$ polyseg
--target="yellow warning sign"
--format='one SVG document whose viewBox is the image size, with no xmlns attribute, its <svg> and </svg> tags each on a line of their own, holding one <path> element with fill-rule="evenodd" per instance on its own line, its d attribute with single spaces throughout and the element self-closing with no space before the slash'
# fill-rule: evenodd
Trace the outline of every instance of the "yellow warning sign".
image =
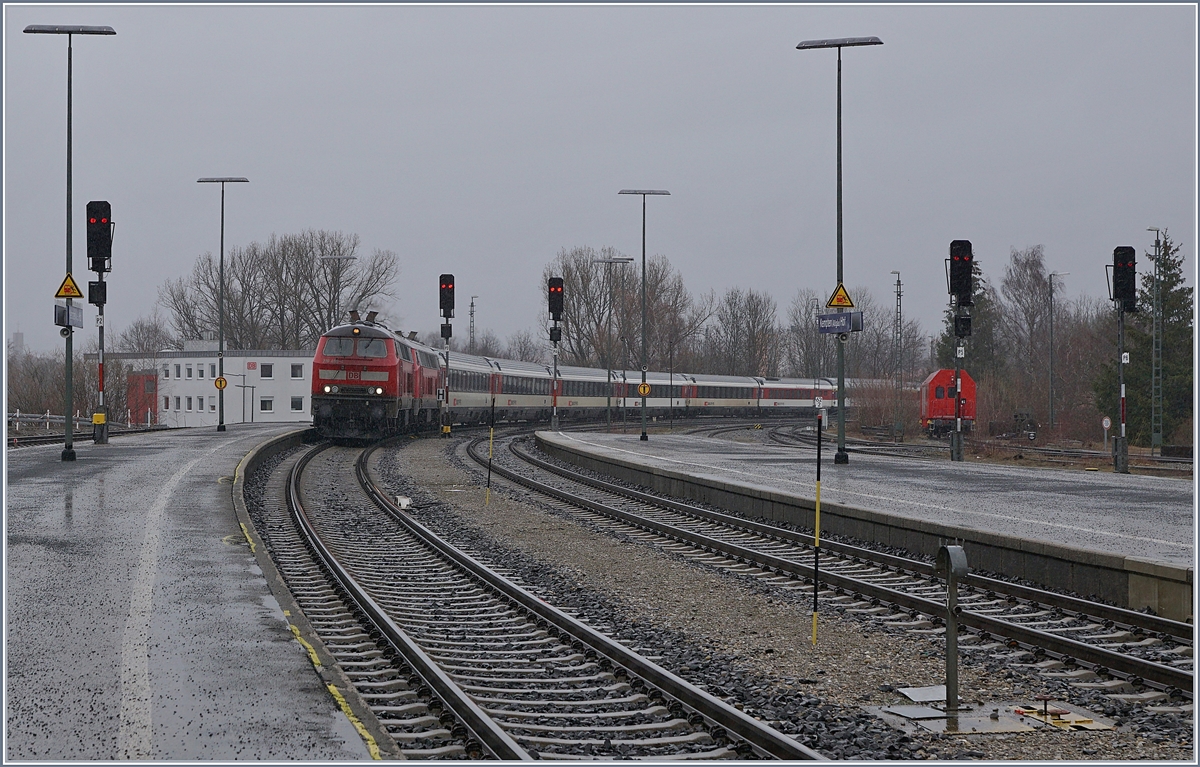
<svg viewBox="0 0 1200 767">
<path fill-rule="evenodd" d="M 826 306 L 830 308 L 854 308 L 854 304 L 843 285 L 840 283 L 827 302 Z"/>
<path fill-rule="evenodd" d="M 226 378 L 222 376 L 215 379 L 214 381 L 214 385 L 217 389 L 222 390 L 227 387 L 227 382 Z"/>
<path fill-rule="evenodd" d="M 83 298 L 83 295 L 75 281 L 73 279 L 71 274 L 67 273 L 66 277 L 60 286 L 54 297 L 57 298 L 70 299 Z"/>
<path fill-rule="evenodd" d="M 638 386 L 637 390 L 639 394 L 644 397 L 649 395 L 651 389 L 650 384 L 646 383 L 642 383 Z"/>
</svg>

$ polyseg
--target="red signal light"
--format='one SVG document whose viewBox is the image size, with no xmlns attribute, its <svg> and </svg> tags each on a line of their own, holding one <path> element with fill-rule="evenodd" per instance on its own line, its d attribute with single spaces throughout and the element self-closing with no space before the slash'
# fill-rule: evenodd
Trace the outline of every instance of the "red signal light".
<svg viewBox="0 0 1200 767">
<path fill-rule="evenodd" d="M 92 224 L 96 223 L 97 219 L 94 217 L 93 217 L 89 219 L 89 223 L 93 223 Z"/>
</svg>

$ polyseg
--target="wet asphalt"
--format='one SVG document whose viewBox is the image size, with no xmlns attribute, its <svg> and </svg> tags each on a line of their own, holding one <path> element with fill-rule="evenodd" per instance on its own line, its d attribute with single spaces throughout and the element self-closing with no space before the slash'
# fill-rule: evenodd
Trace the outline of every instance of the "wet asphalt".
<svg viewBox="0 0 1200 767">
<path fill-rule="evenodd" d="M 345 760 L 370 758 L 364 745 L 315 672 L 303 648 L 292 638 L 287 619 L 269 590 L 242 533 L 232 503 L 232 477 L 241 458 L 256 445 L 297 425 L 229 425 L 228 431 L 185 429 L 113 438 L 108 446 L 76 441 L 77 462 L 61 462 L 61 445 L 7 450 L 5 580 L 6 698 L 6 760 L 154 759 L 159 760 Z"/>
<path fill-rule="evenodd" d="M 1194 482 L 1186 479 L 970 463 L 851 454 L 849 464 L 834 465 L 835 446 L 826 443 L 821 466 L 821 500 L 910 518 L 1191 567 L 1195 558 L 1195 529 Z M 737 442 L 727 438 L 652 433 L 648 442 L 640 442 L 638 434 L 581 434 L 559 433 L 546 435 L 572 447 L 720 481 L 745 483 L 807 498 L 814 496 L 816 473 L 816 450 Z"/>
</svg>

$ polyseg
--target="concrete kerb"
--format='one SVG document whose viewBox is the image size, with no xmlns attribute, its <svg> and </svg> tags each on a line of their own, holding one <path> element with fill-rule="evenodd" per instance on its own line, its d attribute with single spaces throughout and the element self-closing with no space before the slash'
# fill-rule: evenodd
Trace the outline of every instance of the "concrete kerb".
<svg viewBox="0 0 1200 767">
<path fill-rule="evenodd" d="M 366 731 L 369 738 L 363 737 L 369 751 L 374 747 L 381 758 L 404 759 L 399 746 L 380 723 L 318 636 L 295 600 L 271 558 L 249 515 L 244 496 L 246 478 L 256 470 L 263 462 L 279 452 L 298 446 L 311 438 L 314 430 L 306 428 L 290 432 L 270 439 L 258 445 L 244 456 L 237 467 L 232 488 L 233 502 L 237 517 L 271 592 L 284 612 L 295 637 L 309 654 L 310 661 L 314 661 L 314 669 L 337 705 L 342 705 L 333 695 L 331 687 L 339 692 L 350 711 Z"/>
<path fill-rule="evenodd" d="M 822 501 L 822 530 L 932 556 L 946 542 L 956 541 L 964 545 L 972 570 L 990 572 L 1109 601 L 1130 609 L 1153 608 L 1157 614 L 1176 620 L 1188 620 L 1192 615 L 1193 569 L 1129 557 L 903 517 L 866 509 Z M 676 497 L 694 500 L 754 517 L 809 527 L 813 526 L 814 500 L 750 483 L 741 483 L 703 473 L 693 474 L 592 452 L 540 431 L 535 438 L 543 451 L 568 462 Z"/>
</svg>

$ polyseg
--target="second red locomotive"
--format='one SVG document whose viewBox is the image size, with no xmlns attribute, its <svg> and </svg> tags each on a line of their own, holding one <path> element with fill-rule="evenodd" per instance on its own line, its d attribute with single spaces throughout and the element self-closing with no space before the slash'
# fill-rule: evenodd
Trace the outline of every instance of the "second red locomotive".
<svg viewBox="0 0 1200 767">
<path fill-rule="evenodd" d="M 932 437 L 938 438 L 955 430 L 956 422 L 956 395 L 953 369 L 940 369 L 930 374 L 920 386 L 920 427 Z M 960 408 L 957 416 L 963 419 L 962 431 L 970 432 L 975 421 L 976 413 L 976 384 L 966 370 L 961 370 L 962 390 L 958 397 Z"/>
</svg>

